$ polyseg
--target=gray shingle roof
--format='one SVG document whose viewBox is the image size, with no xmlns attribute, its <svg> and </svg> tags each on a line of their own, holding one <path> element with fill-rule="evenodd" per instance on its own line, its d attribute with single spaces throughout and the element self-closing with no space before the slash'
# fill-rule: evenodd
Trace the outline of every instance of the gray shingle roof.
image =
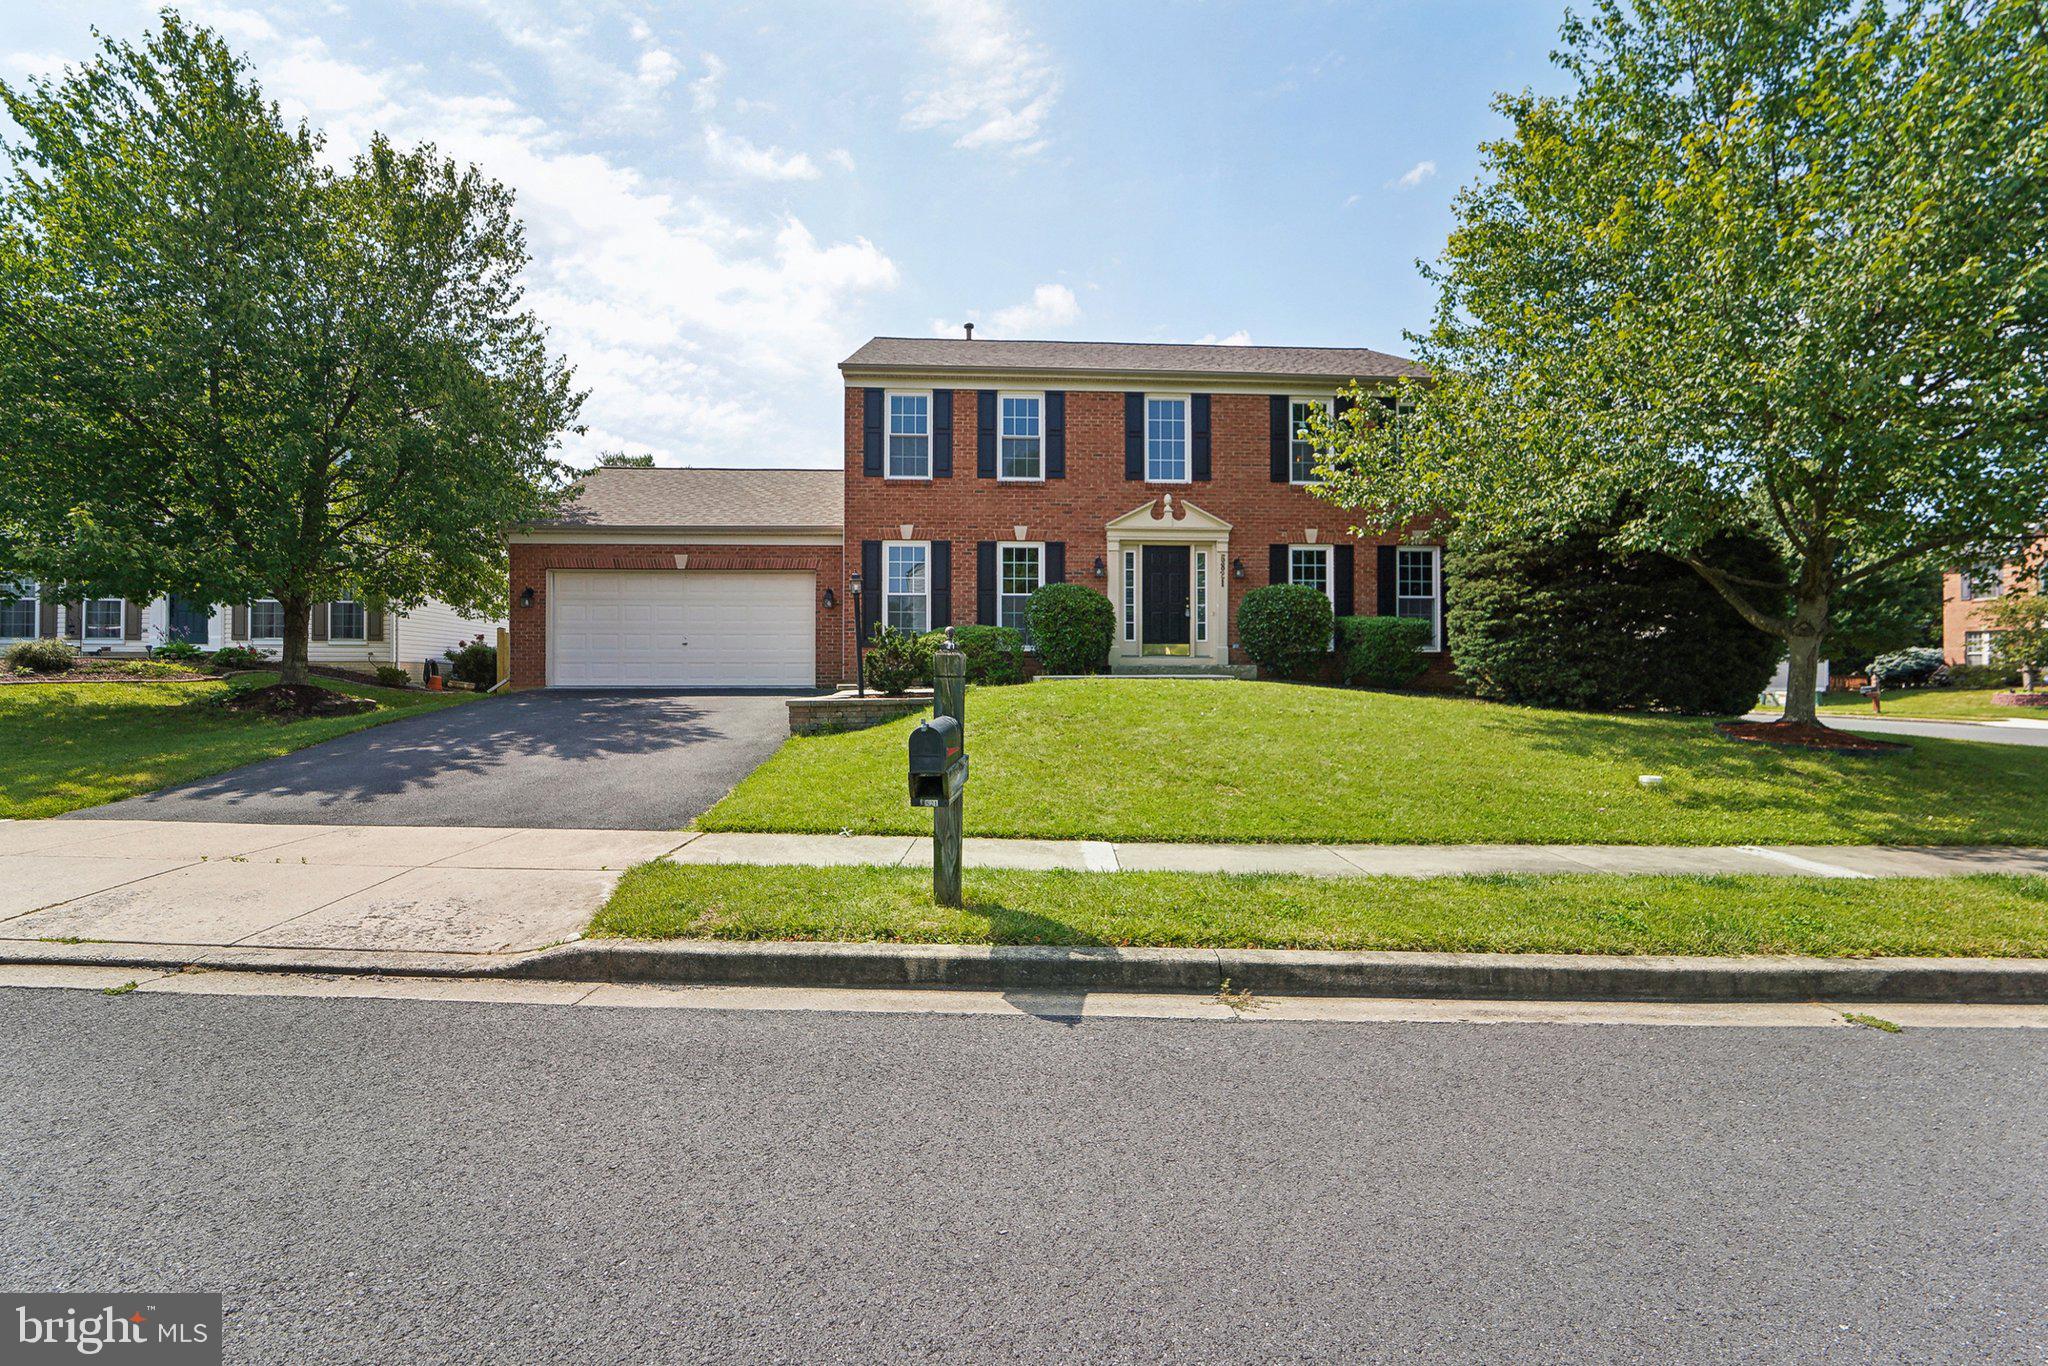
<svg viewBox="0 0 2048 1366">
<path fill-rule="evenodd" d="M 875 337 L 842 362 L 841 370 L 920 370 L 1129 374 L 1310 378 L 1327 379 L 1424 377 L 1426 369 L 1404 358 L 1364 348 L 1337 348 L 1150 343 Z"/>
<path fill-rule="evenodd" d="M 582 476 L 581 492 L 564 517 L 535 529 L 685 529 L 689 528 L 839 530 L 843 521 L 843 472 L 839 469 L 655 468 L 604 467 Z"/>
</svg>

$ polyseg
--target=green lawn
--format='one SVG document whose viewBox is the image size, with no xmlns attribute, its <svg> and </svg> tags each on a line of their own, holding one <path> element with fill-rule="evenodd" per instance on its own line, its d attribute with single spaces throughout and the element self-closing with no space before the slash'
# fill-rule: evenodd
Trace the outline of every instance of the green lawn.
<svg viewBox="0 0 2048 1366">
<path fill-rule="evenodd" d="M 47 817 L 206 776 L 421 711 L 476 701 L 478 694 L 401 691 L 316 677 L 320 686 L 376 700 L 379 710 L 355 716 L 287 722 L 232 714 L 204 703 L 227 689 L 257 686 L 276 681 L 274 673 L 235 677 L 232 683 L 0 685 L 0 818 Z"/>
<path fill-rule="evenodd" d="M 2016 692 L 2016 689 L 1918 689 L 1887 693 L 1883 696 L 1882 715 L 1896 717 L 1958 720 L 2037 719 L 2048 723 L 2048 707 L 2019 707 L 1994 705 L 1990 699 L 2000 692 Z M 1873 715 L 1869 698 L 1830 694 L 1821 703 L 1823 713 L 1841 715 Z"/>
<path fill-rule="evenodd" d="M 2048 843 L 2048 749 L 1914 739 L 1910 753 L 1878 758 L 1786 751 L 1725 740 L 1702 718 L 1596 715 L 1498 705 L 1457 698 L 1375 693 L 1272 683 L 1118 680 L 972 689 L 968 700 L 966 828 L 969 835 L 1209 841 L 1722 843 Z M 905 739 L 915 717 L 837 736 L 796 737 L 697 822 L 705 830 L 928 832 L 930 813 L 906 806 Z M 1638 786 L 1642 774 L 1664 776 L 1661 790 Z"/>
<path fill-rule="evenodd" d="M 1404 879 L 968 870 L 965 910 L 934 908 L 927 869 L 683 866 L 658 862 L 630 870 L 587 933 L 603 937 L 1590 953 L 2009 956 L 2048 955 L 2048 878 L 2003 876 L 1851 881 L 1794 877 L 1522 876 Z"/>
</svg>

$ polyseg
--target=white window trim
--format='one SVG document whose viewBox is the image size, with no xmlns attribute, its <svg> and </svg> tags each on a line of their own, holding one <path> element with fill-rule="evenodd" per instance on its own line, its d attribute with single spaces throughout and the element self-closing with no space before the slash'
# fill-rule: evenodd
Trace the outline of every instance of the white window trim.
<svg viewBox="0 0 2048 1366">
<path fill-rule="evenodd" d="M 1206 644 L 1208 640 L 1208 599 L 1210 591 L 1210 551 L 1197 546 L 1192 552 L 1191 612 L 1193 619 L 1193 639 L 1195 644 Z"/>
<path fill-rule="evenodd" d="M 892 598 L 910 598 L 918 595 L 891 592 L 890 587 L 890 552 L 892 548 L 915 547 L 924 551 L 924 590 L 922 595 L 925 605 L 925 624 L 920 634 L 928 632 L 932 629 L 930 622 L 931 591 L 932 587 L 931 542 L 923 540 L 906 541 L 896 540 L 882 542 L 882 567 L 881 600 L 878 621 L 894 631 L 889 619 L 889 603 Z"/>
<path fill-rule="evenodd" d="M 368 643 L 367 627 L 368 623 L 368 606 L 360 600 L 347 599 L 329 601 L 329 614 L 328 639 L 330 643 L 353 644 Z M 362 615 L 362 625 L 361 634 L 350 636 L 337 635 L 334 629 L 332 608 L 341 603 L 346 603 L 359 607 Z"/>
<path fill-rule="evenodd" d="M 1046 582 L 1045 543 L 1025 541 L 998 541 L 997 545 L 996 568 L 996 607 L 997 625 L 1002 624 L 1002 607 L 1004 598 L 1018 596 L 1004 591 L 1003 562 L 1003 552 L 1008 549 L 1034 549 L 1037 553 L 1038 580 L 1037 587 L 1043 587 Z M 1024 649 L 1035 653 L 1035 646 L 1027 643 Z"/>
<path fill-rule="evenodd" d="M 884 479 L 904 482 L 931 482 L 933 478 L 935 432 L 934 391 L 927 389 L 884 389 L 883 396 L 882 429 Z M 922 475 L 894 473 L 891 422 L 891 399 L 898 397 L 921 397 L 925 400 L 926 424 L 926 471 Z"/>
<path fill-rule="evenodd" d="M 127 601 L 122 598 L 102 597 L 81 599 L 78 632 L 81 643 L 117 643 L 125 641 Z M 110 635 L 89 633 L 93 606 L 109 602 L 119 603 L 115 621 L 115 631 Z"/>
<path fill-rule="evenodd" d="M 1336 606 L 1334 548 L 1331 544 L 1305 542 L 1289 544 L 1288 582 L 1293 585 L 1293 559 L 1295 552 L 1306 551 L 1319 555 L 1324 564 L 1324 594 L 1331 604 L 1334 613 Z"/>
<path fill-rule="evenodd" d="M 30 589 L 34 591 L 22 593 L 9 605 L 14 606 L 28 605 L 31 634 L 24 636 L 0 636 L 0 639 L 12 641 L 37 639 L 40 635 L 42 596 L 39 583 L 23 583 L 14 584 L 15 589 Z"/>
<path fill-rule="evenodd" d="M 1996 651 L 1998 631 L 1985 629 L 1965 631 L 1963 661 L 1965 665 L 1980 667 L 1991 665 Z"/>
<path fill-rule="evenodd" d="M 1045 391 L 1010 390 L 997 392 L 995 444 L 996 471 L 999 482 L 1026 484 L 1046 482 L 1046 442 Z M 1002 405 L 1006 399 L 1032 399 L 1038 404 L 1038 474 L 1034 476 L 1014 476 L 1003 473 L 1003 428 Z"/>
<path fill-rule="evenodd" d="M 1396 550 L 1395 573 L 1395 607 L 1397 616 L 1403 596 L 1399 590 L 1399 559 L 1402 554 L 1425 552 L 1430 555 L 1432 566 L 1431 620 L 1433 628 L 1433 644 L 1423 649 L 1422 653 L 1436 654 L 1443 652 L 1444 642 L 1442 564 L 1442 548 L 1435 546 L 1398 546 Z"/>
<path fill-rule="evenodd" d="M 1123 596 L 1122 601 L 1124 609 L 1123 638 L 1126 643 L 1136 643 L 1137 615 L 1139 604 L 1138 556 L 1135 548 L 1123 549 Z"/>
<path fill-rule="evenodd" d="M 249 604 L 249 628 L 248 639 L 250 643 L 266 642 L 281 642 L 284 623 L 284 617 L 281 601 L 267 597 L 254 600 Z M 256 631 L 256 607 L 263 603 L 273 603 L 278 605 L 279 633 L 275 635 L 259 635 Z"/>
<path fill-rule="evenodd" d="M 1143 482 L 1155 484 L 1191 484 L 1193 480 L 1193 436 L 1192 393 L 1148 393 L 1144 394 L 1145 410 L 1144 417 Z M 1150 450 L 1150 405 L 1155 401 L 1171 401 L 1181 403 L 1183 411 L 1183 476 L 1179 478 L 1156 477 L 1152 472 Z"/>
<path fill-rule="evenodd" d="M 1311 487 L 1317 482 L 1314 478 L 1296 478 L 1294 471 L 1294 453 L 1295 437 L 1294 406 L 1298 404 L 1315 404 L 1322 408 L 1326 416 L 1334 416 L 1334 399 L 1313 395 L 1293 394 L 1288 396 L 1288 482 L 1294 487 Z"/>
</svg>

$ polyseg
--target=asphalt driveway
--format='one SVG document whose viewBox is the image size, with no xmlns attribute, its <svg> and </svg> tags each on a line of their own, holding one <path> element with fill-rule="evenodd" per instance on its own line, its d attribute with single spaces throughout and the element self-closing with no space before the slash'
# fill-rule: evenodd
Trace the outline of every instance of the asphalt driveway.
<svg viewBox="0 0 2048 1366">
<path fill-rule="evenodd" d="M 71 814 L 71 818 L 339 824 L 664 830 L 686 825 L 774 752 L 788 735 L 785 695 L 549 691 L 515 694 L 399 720 L 202 780 Z"/>
</svg>

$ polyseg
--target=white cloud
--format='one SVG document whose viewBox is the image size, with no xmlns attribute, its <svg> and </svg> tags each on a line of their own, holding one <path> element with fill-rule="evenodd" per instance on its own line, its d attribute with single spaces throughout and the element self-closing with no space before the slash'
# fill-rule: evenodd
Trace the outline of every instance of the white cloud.
<svg viewBox="0 0 2048 1366">
<path fill-rule="evenodd" d="M 801 152 L 785 153 L 778 147 L 759 147 L 740 135 L 729 133 L 716 125 L 707 125 L 703 131 L 706 149 L 713 164 L 734 173 L 752 178 L 783 181 L 817 179 L 821 173 L 808 155 Z"/>
<path fill-rule="evenodd" d="M 1196 339 L 1193 344 L 1203 345 L 1242 346 L 1252 344 L 1251 334 L 1243 328 L 1222 336 L 1210 333 Z"/>
<path fill-rule="evenodd" d="M 0 58 L 0 69 L 17 77 L 53 77 L 62 73 L 69 62 L 62 54 L 44 51 L 14 51 Z"/>
<path fill-rule="evenodd" d="M 850 172 L 856 170 L 856 162 L 849 150 L 842 148 L 836 148 L 828 151 L 825 155 L 827 160 L 841 169 Z"/>
<path fill-rule="evenodd" d="M 1388 188 L 1414 189 L 1437 174 L 1437 164 L 1432 160 L 1425 160 L 1417 163 L 1397 179 L 1388 183 Z"/>
<path fill-rule="evenodd" d="M 1001 0 L 918 0 L 916 7 L 926 44 L 938 68 L 930 84 L 913 92 L 903 120 L 905 128 L 953 131 L 955 147 L 966 149 L 991 149 L 1028 157 L 1047 145 L 1043 127 L 1059 92 L 1060 76 L 1050 57 Z"/>
<path fill-rule="evenodd" d="M 655 48 L 644 51 L 637 65 L 637 74 L 642 84 L 658 89 L 669 85 L 680 72 L 680 64 L 673 54 L 664 49 Z"/>
<path fill-rule="evenodd" d="M 1349 209 L 1360 203 L 1362 199 L 1362 195 L 1358 193 L 1352 193 L 1343 201 L 1342 208 Z"/>
<path fill-rule="evenodd" d="M 699 112 L 707 112 L 717 105 L 719 88 L 727 69 L 726 63 L 715 54 L 708 52 L 702 55 L 706 74 L 690 83 L 693 107 Z"/>
<path fill-rule="evenodd" d="M 998 334 L 1019 334 L 1035 330 L 1061 327 L 1079 319 L 1081 311 L 1073 290 L 1064 284 L 1049 283 L 1036 286 L 1030 300 L 995 311 L 989 319 L 989 326 Z"/>
</svg>

